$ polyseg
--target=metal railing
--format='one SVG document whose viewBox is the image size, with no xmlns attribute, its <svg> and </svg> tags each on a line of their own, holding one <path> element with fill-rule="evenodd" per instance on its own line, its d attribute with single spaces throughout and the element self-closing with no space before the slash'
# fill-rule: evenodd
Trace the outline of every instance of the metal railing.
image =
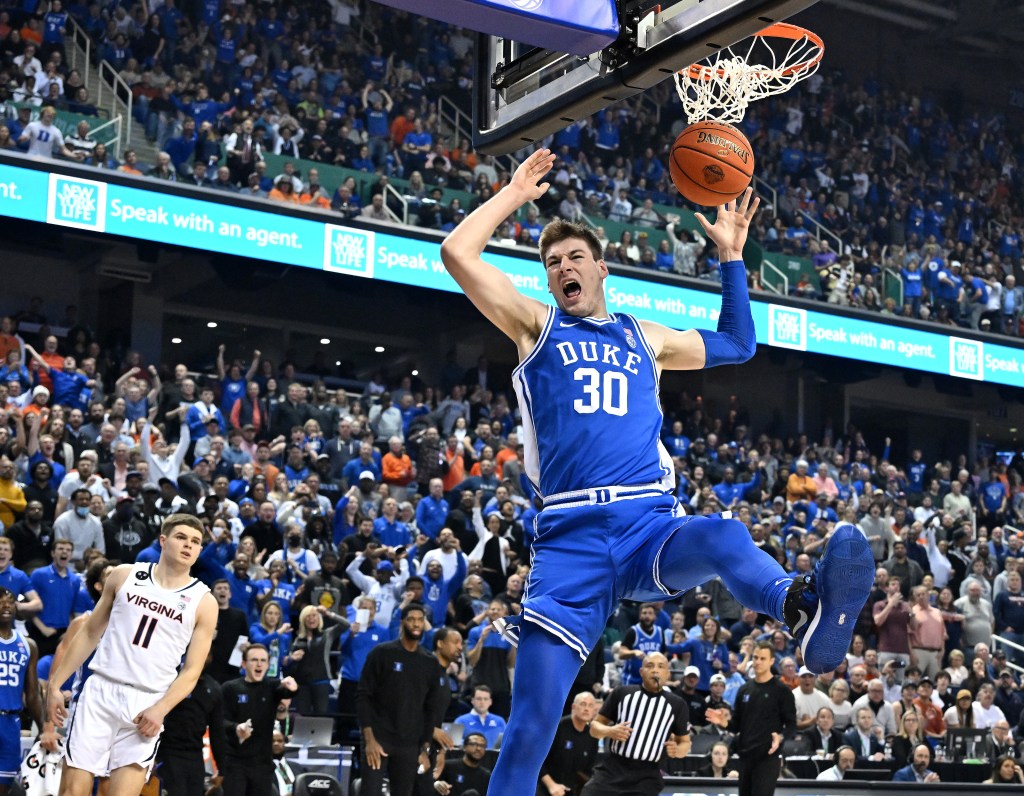
<svg viewBox="0 0 1024 796">
<path fill-rule="evenodd" d="M 128 121 L 124 126 L 124 144 L 126 148 L 130 146 L 132 125 L 130 123 L 133 118 L 133 95 L 128 85 L 108 61 L 104 60 L 98 64 L 98 78 L 96 82 L 98 95 L 97 104 L 102 105 L 106 95 L 111 108 L 111 116 L 120 115 L 124 116 Z"/>
<path fill-rule="evenodd" d="M 893 297 L 897 304 L 897 312 L 901 309 L 904 301 L 902 275 L 894 269 L 890 268 L 883 268 L 881 273 L 882 279 L 881 289 L 883 297 Z M 890 288 L 894 291 L 890 294 Z"/>
<path fill-rule="evenodd" d="M 67 28 L 70 32 L 66 38 L 71 46 L 65 48 L 65 52 L 68 59 L 69 68 L 77 70 L 80 74 L 84 83 L 88 84 L 93 66 L 92 61 L 92 41 L 88 34 L 72 16 L 67 15 Z"/>
<path fill-rule="evenodd" d="M 104 143 L 116 158 L 120 159 L 122 134 L 124 126 L 123 117 L 117 116 L 96 127 L 91 128 L 89 135 L 95 141 Z M 109 130 L 110 136 L 105 138 L 100 135 L 102 132 Z"/>
<path fill-rule="evenodd" d="M 384 185 L 385 196 L 384 207 L 391 218 L 397 223 L 408 225 L 409 213 L 409 202 L 392 184 L 388 183 Z M 399 204 L 401 208 L 401 215 L 395 213 L 390 207 L 389 202 L 389 198 L 394 198 Z"/>
<path fill-rule="evenodd" d="M 359 15 L 353 15 L 351 23 L 351 30 L 362 43 L 372 45 L 378 43 L 379 40 L 376 34 L 363 20 Z"/>
<path fill-rule="evenodd" d="M 437 111 L 439 120 L 446 125 L 457 140 L 455 141 L 456 147 L 462 138 L 472 139 L 472 118 L 453 102 L 445 96 L 440 96 L 437 103 Z"/>
<path fill-rule="evenodd" d="M 834 242 L 833 250 L 839 255 L 843 253 L 843 243 L 842 239 L 803 210 L 798 210 L 799 215 L 805 219 L 805 229 L 809 223 L 815 238 L 820 242 L 823 238 L 827 238 Z"/>
<path fill-rule="evenodd" d="M 996 634 L 992 634 L 992 653 L 1001 647 L 1010 649 L 1020 653 L 1024 653 L 1024 647 L 1017 643 Z M 1024 667 L 1012 662 L 1014 656 L 1007 652 L 1007 667 L 1015 671 L 1018 676 L 1024 675 Z"/>
<path fill-rule="evenodd" d="M 752 183 L 757 194 L 761 196 L 767 201 L 769 201 L 773 211 L 777 210 L 778 204 L 778 192 L 774 187 L 764 180 L 756 175 L 754 175 Z"/>
<path fill-rule="evenodd" d="M 763 258 L 760 268 L 761 287 L 778 295 L 788 296 L 789 292 L 789 280 L 787 275 L 780 269 L 768 260 Z M 781 284 L 781 290 L 777 285 Z"/>
<path fill-rule="evenodd" d="M 131 143 L 133 96 L 130 88 L 110 63 L 104 60 L 94 65 L 93 43 L 89 35 L 74 18 L 69 16 L 67 22 L 70 32 L 67 38 L 71 46 L 65 48 L 70 67 L 79 71 L 85 85 L 89 86 L 95 73 L 95 84 L 96 94 L 93 98 L 96 106 L 109 112 L 110 121 L 93 129 L 93 133 L 112 124 L 117 133 L 115 149 L 118 157 L 122 148 L 127 148 Z"/>
</svg>

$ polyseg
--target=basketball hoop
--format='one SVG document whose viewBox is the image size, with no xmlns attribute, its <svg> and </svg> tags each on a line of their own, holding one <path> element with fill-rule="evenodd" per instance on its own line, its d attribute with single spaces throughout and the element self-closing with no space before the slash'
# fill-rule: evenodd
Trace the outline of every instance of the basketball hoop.
<svg viewBox="0 0 1024 796">
<path fill-rule="evenodd" d="M 803 28 L 786 23 L 776 23 L 754 35 L 744 53 L 742 44 L 724 48 L 701 63 L 696 63 L 676 73 L 674 80 L 689 123 L 708 120 L 726 123 L 737 123 L 742 120 L 748 105 L 754 101 L 787 92 L 794 84 L 814 73 L 819 66 L 824 53 L 824 44 L 819 36 Z"/>
</svg>

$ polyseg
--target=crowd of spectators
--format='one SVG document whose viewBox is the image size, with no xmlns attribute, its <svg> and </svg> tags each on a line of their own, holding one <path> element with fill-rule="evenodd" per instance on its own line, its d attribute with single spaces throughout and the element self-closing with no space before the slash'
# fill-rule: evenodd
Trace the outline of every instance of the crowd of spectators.
<svg viewBox="0 0 1024 796">
<path fill-rule="evenodd" d="M 458 28 L 361 0 L 297 1 L 286 5 L 232 3 L 69 4 L 24 3 L 0 12 L 0 108 L 11 102 L 46 103 L 83 113 L 89 110 L 80 75 L 63 67 L 67 13 L 74 15 L 94 41 L 94 51 L 113 65 L 134 94 L 136 115 L 159 152 L 154 163 L 141 163 L 131 150 L 119 161 L 89 142 L 88 132 L 59 152 L 97 166 L 385 221 L 393 220 L 384 191 L 390 180 L 402 179 L 412 224 L 447 231 L 504 184 L 509 174 L 500 164 L 441 132 L 436 106 L 440 96 L 468 109 L 473 81 L 471 35 Z M 790 293 L 869 311 L 1018 336 L 1024 295 L 1019 285 L 1021 181 L 1017 166 L 1019 144 L 1001 113 L 952 113 L 933 98 L 870 79 L 857 81 L 828 66 L 784 96 L 752 105 L 740 125 L 756 152 L 760 190 L 773 199 L 758 215 L 752 235 L 766 250 L 807 258 L 806 271 L 790 284 Z M 556 216 L 589 219 L 597 228 L 609 262 L 714 279 L 718 266 L 701 235 L 683 228 L 666 207 L 687 205 L 669 181 L 665 164 L 669 145 L 686 121 L 665 83 L 642 96 L 565 128 L 547 142 L 558 153 L 550 191 L 529 214 L 510 219 L 495 234 L 496 240 L 534 246 L 545 219 Z M 0 149 L 30 146 L 35 139 L 23 136 L 31 111 L 11 109 L 0 129 Z M 319 170 L 328 164 L 374 176 L 368 193 L 352 177 L 331 191 L 322 186 Z M 901 281 L 903 305 L 882 289 L 883 270 Z M 294 158 L 280 174 L 269 173 L 263 152 Z M 444 196 L 448 188 L 472 193 L 471 202 Z M 629 225 L 608 239 L 604 221 Z M 654 228 L 668 233 L 656 242 L 649 233 Z"/>
<path fill-rule="evenodd" d="M 414 602 L 426 605 L 426 647 L 459 638 L 447 655 L 452 704 L 447 717 L 497 745 L 509 710 L 514 649 L 490 628 L 490 620 L 521 610 L 537 503 L 526 490 L 518 413 L 508 394 L 509 376 L 483 359 L 468 369 L 451 358 L 430 384 L 416 376 L 374 377 L 360 395 L 299 381 L 292 363 L 276 366 L 255 350 L 244 362 L 220 347 L 209 373 L 145 362 L 134 352 L 117 359 L 98 345 L 70 307 L 61 339 L 50 333 L 40 299 L 0 324 L 0 582 L 20 596 L 19 615 L 43 655 L 41 676 L 68 622 L 93 604 L 88 588 L 78 592 L 79 577 L 95 578 L 109 561 L 153 561 L 159 554 L 159 523 L 171 513 L 194 512 L 208 530 L 194 573 L 210 585 L 222 606 L 210 670 L 221 682 L 240 675 L 231 658 L 240 636 L 267 646 L 270 676 L 289 673 L 298 683 L 292 710 L 353 718 L 354 696 L 366 655 L 397 632 L 403 608 Z M 663 443 L 675 463 L 679 498 L 687 513 L 733 512 L 763 551 L 796 575 L 810 573 L 838 522 L 854 523 L 867 535 L 878 564 L 876 589 L 858 619 L 851 652 L 837 671 L 816 677 L 801 670 L 800 651 L 785 627 L 741 607 L 716 579 L 666 605 L 621 603 L 573 689 L 599 698 L 636 675 L 637 634 L 657 627 L 672 660 L 672 686 L 687 700 L 695 732 L 727 736 L 729 703 L 747 676 L 753 644 L 772 641 L 781 678 L 796 691 L 798 726 L 814 744 L 817 730 L 838 729 L 864 758 L 901 766 L 918 737 L 942 754 L 947 728 L 991 729 L 992 761 L 1024 739 L 1024 694 L 1018 672 L 1007 663 L 1024 664 L 1018 648 L 994 645 L 993 635 L 1024 646 L 1024 597 L 1019 570 L 1024 554 L 1024 459 L 928 462 L 917 449 L 902 459 L 881 438 L 872 448 L 861 429 L 777 437 L 751 427 L 747 411 L 735 398 L 718 407 L 684 393 L 666 405 Z M 18 333 L 18 323 L 40 325 L 39 339 Z"/>
</svg>

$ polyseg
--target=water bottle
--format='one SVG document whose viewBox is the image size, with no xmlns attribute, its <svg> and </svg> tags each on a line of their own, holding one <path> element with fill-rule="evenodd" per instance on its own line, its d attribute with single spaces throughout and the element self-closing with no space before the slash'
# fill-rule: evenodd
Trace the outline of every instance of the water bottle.
<svg viewBox="0 0 1024 796">
<path fill-rule="evenodd" d="M 884 755 L 887 760 L 892 758 L 892 747 L 891 743 L 888 739 L 885 744 L 884 751 Z"/>
</svg>

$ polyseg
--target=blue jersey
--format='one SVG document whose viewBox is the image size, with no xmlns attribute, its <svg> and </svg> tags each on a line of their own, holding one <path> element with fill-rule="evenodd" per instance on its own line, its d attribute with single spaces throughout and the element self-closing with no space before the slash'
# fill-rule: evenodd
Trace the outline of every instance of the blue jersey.
<svg viewBox="0 0 1024 796">
<path fill-rule="evenodd" d="M 0 711 L 21 711 L 23 707 L 23 698 L 25 682 L 25 675 L 30 657 L 29 645 L 16 630 L 12 630 L 12 636 L 7 639 L 0 638 Z"/>
<path fill-rule="evenodd" d="M 542 496 L 606 486 L 627 486 L 663 482 L 667 492 L 672 489 L 673 462 L 659 439 L 663 421 L 660 405 L 656 360 L 638 322 L 632 316 L 616 313 L 605 319 L 577 318 L 552 307 L 535 348 L 514 371 L 514 382 L 523 418 L 526 475 Z"/>
<path fill-rule="evenodd" d="M 664 629 L 657 625 L 653 626 L 651 634 L 645 633 L 640 624 L 635 624 L 632 628 L 636 636 L 632 649 L 642 651 L 646 654 L 654 652 L 664 652 L 665 638 Z M 641 683 L 640 672 L 642 658 L 630 658 L 625 662 L 621 681 L 623 685 L 634 685 Z"/>
<path fill-rule="evenodd" d="M 370 651 L 377 645 L 391 640 L 388 631 L 372 621 L 368 628 L 361 628 L 359 633 L 354 634 L 348 629 L 341 637 L 342 664 L 341 675 L 343 680 L 358 681 Z M 346 612 L 350 622 L 355 623 L 356 611 L 355 606 L 348 606 Z"/>
</svg>

